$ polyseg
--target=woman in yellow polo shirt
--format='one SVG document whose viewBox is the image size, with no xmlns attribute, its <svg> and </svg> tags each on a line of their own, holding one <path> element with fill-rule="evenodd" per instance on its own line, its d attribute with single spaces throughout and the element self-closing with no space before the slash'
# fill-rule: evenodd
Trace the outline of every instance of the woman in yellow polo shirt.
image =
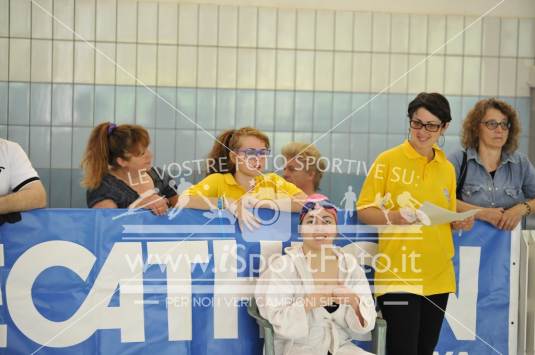
<svg viewBox="0 0 535 355">
<path fill-rule="evenodd" d="M 432 355 L 438 340 L 449 293 L 455 292 L 456 286 L 452 258 L 454 254 L 452 229 L 470 229 L 473 223 L 472 219 L 452 224 L 430 225 L 406 227 L 394 226 L 381 228 L 375 276 L 375 290 L 379 306 L 388 325 L 387 340 L 387 353 L 397 355 Z M 437 93 L 421 93 L 408 105 L 408 115 L 410 123 L 409 139 L 399 145 L 380 154 L 373 165 L 361 191 L 357 205 L 359 220 L 372 225 L 404 225 L 424 223 L 425 217 L 416 212 L 421 203 L 427 201 L 451 211 L 456 211 L 456 177 L 454 168 L 436 142 L 442 139 L 451 119 L 449 103 L 445 97 Z"/>
<path fill-rule="evenodd" d="M 186 207 L 204 209 L 216 206 L 227 208 L 236 215 L 241 224 L 253 229 L 259 226 L 259 221 L 249 212 L 248 208 L 255 207 L 272 208 L 276 205 L 265 201 L 287 199 L 289 204 L 285 207 L 281 204 L 276 204 L 282 208 L 296 212 L 301 210 L 303 204 L 307 197 L 301 190 L 278 175 L 273 173 L 263 173 L 266 165 L 266 159 L 270 153 L 270 144 L 269 139 L 263 132 L 251 127 L 245 127 L 238 129 L 232 129 L 225 131 L 218 136 L 208 157 L 207 163 L 208 169 L 207 176 L 201 181 L 184 192 L 180 200 L 187 200 Z"/>
</svg>

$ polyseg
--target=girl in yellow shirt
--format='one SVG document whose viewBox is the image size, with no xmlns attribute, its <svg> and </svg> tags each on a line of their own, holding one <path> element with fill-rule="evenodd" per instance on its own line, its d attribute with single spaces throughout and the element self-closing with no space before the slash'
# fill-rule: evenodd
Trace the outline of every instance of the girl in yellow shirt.
<svg viewBox="0 0 535 355">
<path fill-rule="evenodd" d="M 208 169 L 207 176 L 201 181 L 184 192 L 180 199 L 181 205 L 191 208 L 208 209 L 214 206 L 227 208 L 237 217 L 241 225 L 253 229 L 259 226 L 259 222 L 248 209 L 254 207 L 274 208 L 274 206 L 289 211 L 299 212 L 307 196 L 293 184 L 288 182 L 278 175 L 271 173 L 264 174 L 266 160 L 270 153 L 270 144 L 269 139 L 263 132 L 251 127 L 244 127 L 239 129 L 232 129 L 225 131 L 219 135 L 209 154 L 207 163 Z M 285 199 L 289 204 L 275 204 L 268 202 Z"/>
<path fill-rule="evenodd" d="M 451 228 L 460 229 L 470 229 L 474 219 L 449 224 L 420 226 L 418 233 L 408 232 L 406 228 L 396 227 L 384 228 L 380 234 L 375 278 L 375 291 L 382 314 L 388 325 L 387 342 L 387 353 L 398 355 L 432 355 L 438 340 L 449 293 L 455 292 L 455 277 L 452 259 L 454 252 Z M 456 211 L 456 180 L 454 168 L 436 142 L 443 137 L 451 119 L 449 103 L 445 97 L 437 93 L 421 93 L 409 104 L 408 115 L 410 124 L 409 139 L 400 145 L 380 154 L 374 163 L 364 183 L 357 205 L 360 220 L 371 225 L 387 225 L 430 224 L 417 208 L 426 200 L 445 209 Z"/>
</svg>

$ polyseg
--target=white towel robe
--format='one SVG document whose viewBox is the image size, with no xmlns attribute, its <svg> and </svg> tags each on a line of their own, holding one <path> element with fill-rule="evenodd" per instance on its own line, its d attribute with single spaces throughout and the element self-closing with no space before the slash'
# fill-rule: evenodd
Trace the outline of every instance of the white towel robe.
<svg viewBox="0 0 535 355">
<path fill-rule="evenodd" d="M 335 312 L 330 313 L 322 307 L 316 308 L 306 313 L 302 300 L 305 294 L 314 290 L 314 285 L 313 278 L 307 268 L 307 263 L 301 246 L 293 246 L 285 249 L 286 254 L 275 258 L 258 280 L 255 292 L 255 297 L 259 308 L 260 314 L 272 324 L 275 334 L 275 355 L 327 355 L 328 350 L 334 355 L 359 355 L 370 354 L 351 342 L 356 336 L 370 332 L 375 327 L 376 312 L 368 281 L 363 270 L 357 263 L 355 258 L 335 247 L 339 262 L 339 278 L 344 281 L 345 285 L 360 296 L 360 310 L 365 323 L 364 328 L 360 323 L 352 307 L 342 304 Z"/>
</svg>

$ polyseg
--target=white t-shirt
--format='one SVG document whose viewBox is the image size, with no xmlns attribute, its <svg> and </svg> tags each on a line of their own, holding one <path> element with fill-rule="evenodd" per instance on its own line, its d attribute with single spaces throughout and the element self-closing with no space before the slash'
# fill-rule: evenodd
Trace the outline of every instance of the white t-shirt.
<svg viewBox="0 0 535 355">
<path fill-rule="evenodd" d="M 26 154 L 19 144 L 0 138 L 0 196 L 6 195 L 18 191 L 28 184 L 39 179 L 38 174 L 32 166 Z"/>
</svg>

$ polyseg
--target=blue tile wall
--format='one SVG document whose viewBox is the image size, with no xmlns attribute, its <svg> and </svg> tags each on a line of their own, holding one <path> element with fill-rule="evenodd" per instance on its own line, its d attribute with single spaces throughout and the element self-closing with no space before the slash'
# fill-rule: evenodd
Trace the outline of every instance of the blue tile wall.
<svg viewBox="0 0 535 355">
<path fill-rule="evenodd" d="M 92 127 L 100 122 L 136 123 L 148 127 L 151 136 L 156 165 L 206 158 L 214 139 L 143 87 L 129 86 L 0 82 L 0 137 L 16 141 L 26 150 L 50 193 L 50 207 L 85 207 L 85 192 L 80 186 L 81 173 L 80 164 Z M 229 89 L 174 88 L 157 87 L 158 94 L 196 123 L 207 129 L 213 136 L 225 129 L 253 125 L 265 131 L 272 140 L 273 154 L 278 154 L 283 146 L 291 140 L 311 142 L 342 120 L 346 121 L 316 143 L 325 156 L 342 159 L 353 159 L 369 166 L 380 152 L 403 141 L 408 129 L 406 114 L 407 104 L 414 96 L 403 94 L 389 94 L 381 95 L 346 119 L 348 115 L 371 99 L 374 93 L 317 92 Z M 472 96 L 449 96 L 453 119 L 445 141 L 444 150 L 448 153 L 460 148 L 459 134 L 463 118 L 480 97 Z M 322 190 L 340 200 L 349 184 L 358 190 L 363 177 L 352 171 L 350 175 L 326 172 Z M 520 150 L 528 150 L 531 99 L 522 97 L 503 97 L 517 108 L 523 128 Z M 197 174 L 188 180 L 195 181 L 202 177 Z M 363 175 L 366 166 L 360 166 Z"/>
</svg>

